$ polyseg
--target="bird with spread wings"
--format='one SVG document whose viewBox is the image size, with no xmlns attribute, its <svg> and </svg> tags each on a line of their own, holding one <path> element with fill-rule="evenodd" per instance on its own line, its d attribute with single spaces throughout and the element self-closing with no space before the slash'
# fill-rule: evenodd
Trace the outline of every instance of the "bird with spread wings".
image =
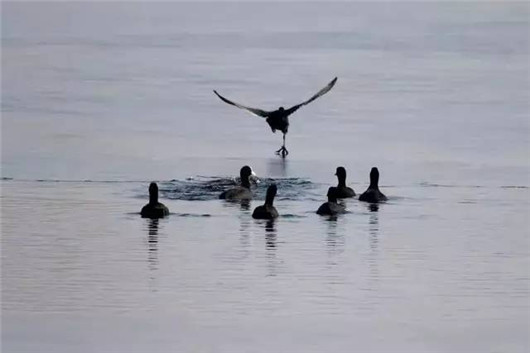
<svg viewBox="0 0 530 353">
<path fill-rule="evenodd" d="M 281 107 L 279 109 L 272 111 L 267 111 L 255 108 L 248 107 L 234 102 L 222 96 L 214 89 L 214 92 L 220 99 L 226 103 L 248 111 L 254 115 L 264 118 L 271 128 L 272 132 L 281 131 L 283 134 L 283 146 L 275 152 L 285 158 L 288 152 L 285 146 L 285 137 L 288 131 L 289 123 L 288 115 L 289 116 L 301 107 L 310 103 L 319 97 L 330 91 L 334 86 L 337 81 L 337 77 L 336 77 L 323 88 L 310 98 L 302 103 L 295 105 L 288 109 Z"/>
</svg>

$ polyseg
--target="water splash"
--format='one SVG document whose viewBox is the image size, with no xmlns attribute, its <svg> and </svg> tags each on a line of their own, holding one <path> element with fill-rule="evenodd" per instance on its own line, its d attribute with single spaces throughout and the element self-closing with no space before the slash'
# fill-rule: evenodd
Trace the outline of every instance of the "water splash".
<svg viewBox="0 0 530 353">
<path fill-rule="evenodd" d="M 185 180 L 173 180 L 159 183 L 159 189 L 161 196 L 168 199 L 192 201 L 200 200 L 204 201 L 218 199 L 220 193 L 227 189 L 238 185 L 238 178 L 230 178 L 208 177 L 201 176 L 196 178 L 189 178 Z M 254 194 L 254 199 L 259 200 L 264 200 L 268 186 L 274 183 L 278 186 L 277 200 L 310 200 L 319 195 L 315 190 L 320 186 L 306 179 L 298 178 L 279 178 L 275 179 L 265 178 L 255 182 L 252 186 L 252 190 Z"/>
</svg>

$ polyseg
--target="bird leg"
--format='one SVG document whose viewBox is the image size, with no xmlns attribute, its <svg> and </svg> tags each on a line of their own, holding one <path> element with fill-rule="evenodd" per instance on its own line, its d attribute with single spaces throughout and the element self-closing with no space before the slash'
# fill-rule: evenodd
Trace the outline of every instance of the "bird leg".
<svg viewBox="0 0 530 353">
<path fill-rule="evenodd" d="M 283 144 L 281 148 L 275 152 L 277 153 L 275 154 L 281 155 L 283 159 L 284 158 L 289 154 L 289 153 L 285 146 L 285 138 L 286 136 L 284 132 L 283 137 Z"/>
</svg>

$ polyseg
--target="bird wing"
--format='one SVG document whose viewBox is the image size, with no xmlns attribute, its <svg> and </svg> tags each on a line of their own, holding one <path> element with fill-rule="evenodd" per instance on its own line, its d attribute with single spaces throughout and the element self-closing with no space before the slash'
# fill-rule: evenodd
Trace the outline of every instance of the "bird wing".
<svg viewBox="0 0 530 353">
<path fill-rule="evenodd" d="M 212 91 L 223 101 L 228 104 L 233 105 L 239 108 L 244 109 L 248 111 L 254 115 L 261 117 L 266 118 L 268 117 L 270 112 L 265 111 L 260 109 L 248 107 L 231 101 L 227 99 L 222 96 L 216 91 Z"/>
<path fill-rule="evenodd" d="M 307 100 L 288 109 L 286 113 L 291 114 L 293 113 L 301 107 L 308 104 L 323 95 L 330 91 L 334 86 L 337 81 L 338 77 L 336 77 L 331 81 L 323 88 L 310 98 Z"/>
</svg>

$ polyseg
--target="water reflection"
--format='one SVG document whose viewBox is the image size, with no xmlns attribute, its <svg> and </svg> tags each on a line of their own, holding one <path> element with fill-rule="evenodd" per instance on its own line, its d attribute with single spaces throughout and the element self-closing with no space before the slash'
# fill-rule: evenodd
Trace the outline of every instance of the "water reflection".
<svg viewBox="0 0 530 353">
<path fill-rule="evenodd" d="M 367 207 L 370 213 L 369 222 L 369 234 L 372 236 L 377 236 L 379 232 L 379 217 L 378 219 L 379 204 L 375 203 L 371 204 L 370 203 Z"/>
<path fill-rule="evenodd" d="M 242 212 L 239 216 L 240 224 L 239 231 L 240 237 L 239 235 L 240 249 L 241 258 L 245 259 L 250 257 L 251 251 L 251 243 L 250 239 L 251 227 L 251 219 L 249 216 L 249 212 Z M 244 206 L 241 205 L 242 211 Z"/>
<path fill-rule="evenodd" d="M 336 256 L 341 254 L 344 250 L 345 241 L 343 232 L 339 232 L 339 224 L 336 219 L 338 219 L 336 215 L 332 216 L 328 216 L 325 220 L 327 224 L 326 240 L 326 244 L 328 257 L 328 264 L 335 265 L 336 263 L 334 259 Z"/>
<path fill-rule="evenodd" d="M 255 220 L 256 223 L 264 227 L 265 235 L 265 255 L 267 262 L 267 276 L 276 276 L 278 271 L 277 270 L 277 265 L 278 261 L 276 257 L 277 243 L 277 237 L 276 220 Z"/>
<path fill-rule="evenodd" d="M 283 177 L 287 177 L 287 163 L 288 163 L 286 158 L 271 158 L 268 162 L 268 175 L 272 176 Z"/>
<path fill-rule="evenodd" d="M 239 205 L 240 203 L 240 209 L 243 211 L 249 211 L 250 209 L 251 204 L 250 200 L 240 200 Z"/>
<path fill-rule="evenodd" d="M 147 239 L 148 255 L 148 266 L 150 270 L 154 270 L 158 269 L 158 239 L 159 223 L 159 219 L 147 219 L 148 224 L 147 225 L 147 229 L 148 235 Z"/>
<path fill-rule="evenodd" d="M 251 206 L 251 200 L 224 200 L 223 204 L 222 202 L 223 207 L 227 207 L 232 208 L 238 207 L 242 211 L 249 211 Z"/>
<path fill-rule="evenodd" d="M 277 234 L 275 226 L 275 220 L 267 220 L 265 225 L 265 229 L 266 249 L 269 250 L 274 250 L 277 246 Z"/>
<path fill-rule="evenodd" d="M 379 271 L 378 257 L 379 245 L 379 204 L 375 203 L 371 204 L 367 204 L 367 208 L 369 212 L 368 237 L 370 250 L 368 254 L 367 265 L 368 263 L 369 285 L 372 290 L 377 290 L 378 282 L 380 276 Z"/>
</svg>

